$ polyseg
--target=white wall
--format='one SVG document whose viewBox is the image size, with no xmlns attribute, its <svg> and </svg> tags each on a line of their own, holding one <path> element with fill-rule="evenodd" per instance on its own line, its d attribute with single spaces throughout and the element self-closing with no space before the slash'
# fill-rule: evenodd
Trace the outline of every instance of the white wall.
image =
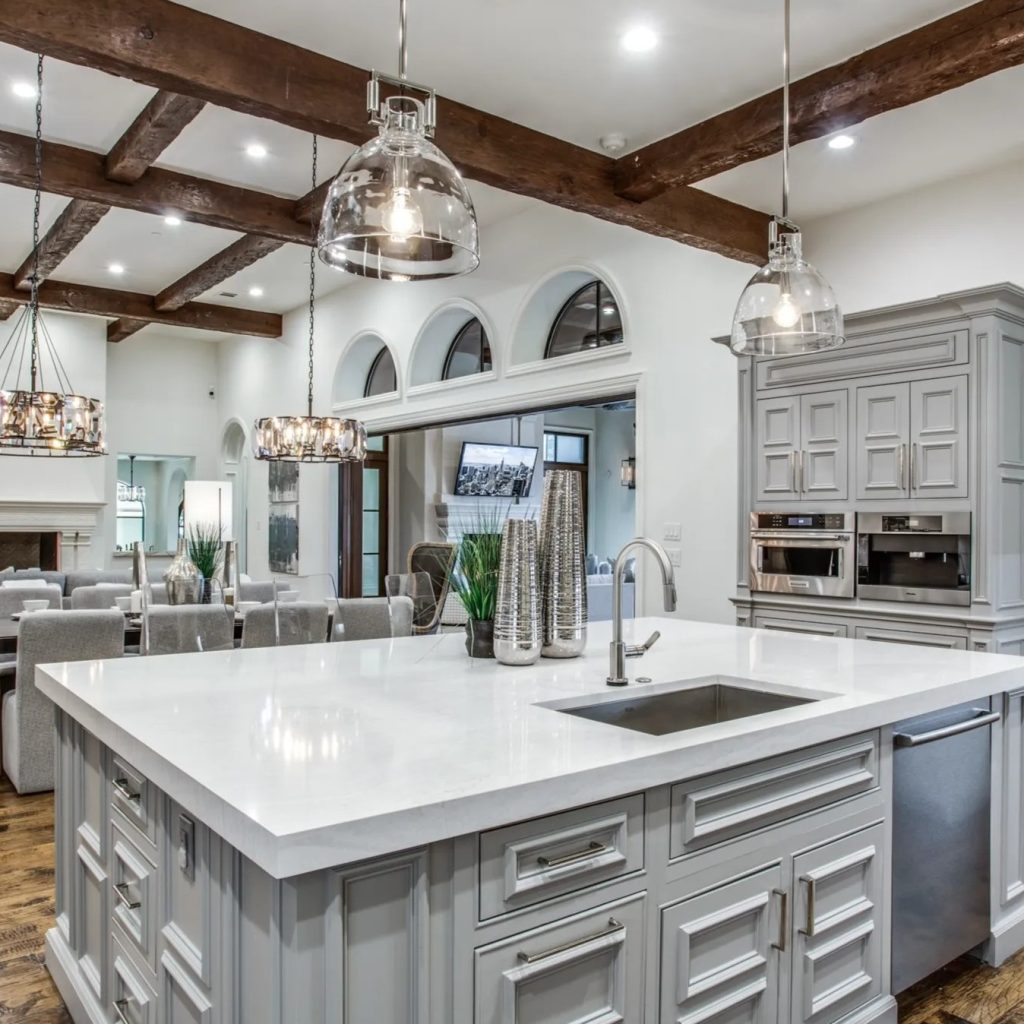
<svg viewBox="0 0 1024 1024">
<path fill-rule="evenodd" d="M 317 409 L 328 411 L 337 361 L 352 338 L 372 329 L 393 348 L 403 386 L 397 399 L 350 401 L 345 410 L 379 429 L 470 414 L 482 417 L 529 403 L 558 404 L 580 386 L 607 395 L 636 382 L 640 392 L 637 432 L 638 475 L 649 483 L 638 492 L 640 531 L 661 538 L 665 522 L 682 523 L 686 572 L 680 582 L 680 613 L 693 618 L 731 622 L 730 596 L 735 587 L 734 518 L 736 514 L 736 369 L 730 354 L 708 339 L 727 330 L 736 298 L 752 271 L 747 265 L 545 205 L 482 230 L 480 270 L 462 279 L 401 285 L 362 281 L 334 293 L 319 303 L 315 394 Z M 569 266 L 601 274 L 622 303 L 628 346 L 591 361 L 509 367 L 510 342 L 530 296 L 549 276 Z M 249 425 L 256 417 L 303 408 L 305 388 L 305 314 L 300 310 L 287 316 L 283 340 L 232 339 L 219 344 L 221 425 L 234 416 Z M 455 297 L 471 301 L 485 313 L 497 362 L 495 380 L 404 390 L 414 339 L 432 312 Z M 330 571 L 336 566 L 335 470 L 306 465 L 301 470 L 300 565 L 302 573 Z M 255 576 L 266 573 L 266 467 L 254 462 L 250 476 L 250 573 Z M 660 590 L 649 575 L 650 610 L 660 608 Z"/>
</svg>

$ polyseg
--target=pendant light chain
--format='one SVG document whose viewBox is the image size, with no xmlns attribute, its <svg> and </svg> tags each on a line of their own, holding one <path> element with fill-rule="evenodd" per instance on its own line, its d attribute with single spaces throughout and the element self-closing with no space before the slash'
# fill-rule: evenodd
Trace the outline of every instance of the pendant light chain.
<svg viewBox="0 0 1024 1024">
<path fill-rule="evenodd" d="M 308 337 L 308 378 L 307 401 L 307 415 L 312 418 L 313 412 L 314 347 L 315 319 L 315 280 L 317 249 L 315 243 L 310 247 L 309 258 L 309 298 L 308 302 L 309 314 Z M 317 189 L 318 137 L 314 133 L 312 141 L 312 192 Z"/>
<path fill-rule="evenodd" d="M 399 76 L 403 81 L 407 79 L 408 45 L 407 28 L 407 0 L 399 0 Z"/>
<path fill-rule="evenodd" d="M 785 221 L 789 219 L 790 166 L 790 65 L 790 0 L 784 0 L 783 96 L 783 191 L 782 216 Z"/>
<path fill-rule="evenodd" d="M 32 229 L 33 263 L 30 285 L 30 321 L 31 335 L 30 370 L 31 390 L 36 392 L 39 373 L 38 344 L 38 313 L 40 218 L 42 183 L 42 158 L 43 154 L 42 133 L 42 94 L 44 57 L 40 53 L 37 58 L 34 155 L 35 161 L 35 188 L 33 208 L 33 225 Z"/>
</svg>

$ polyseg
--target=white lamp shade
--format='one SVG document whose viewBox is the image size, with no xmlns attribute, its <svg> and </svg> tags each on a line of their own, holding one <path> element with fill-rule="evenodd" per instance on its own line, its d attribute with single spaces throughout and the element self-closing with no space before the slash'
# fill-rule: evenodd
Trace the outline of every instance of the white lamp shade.
<svg viewBox="0 0 1024 1024">
<path fill-rule="evenodd" d="M 184 485 L 184 530 L 187 538 L 194 529 L 215 527 L 219 529 L 222 541 L 233 540 L 233 515 L 232 484 L 224 481 L 197 481 L 187 480 Z"/>
</svg>

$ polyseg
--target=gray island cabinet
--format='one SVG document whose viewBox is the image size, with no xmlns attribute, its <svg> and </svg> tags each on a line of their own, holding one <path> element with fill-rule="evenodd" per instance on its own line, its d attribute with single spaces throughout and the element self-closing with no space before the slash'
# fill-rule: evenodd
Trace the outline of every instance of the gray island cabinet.
<svg viewBox="0 0 1024 1024">
<path fill-rule="evenodd" d="M 38 684 L 57 704 L 57 919 L 47 938 L 47 963 L 76 1023 L 194 1024 L 687 1024 L 896 1022 L 890 979 L 892 732 L 888 721 L 996 693 L 1009 710 L 993 744 L 994 819 L 993 960 L 1022 945 L 1021 696 L 1024 662 L 1007 656 L 939 651 L 649 619 L 637 631 L 662 628 L 664 649 L 646 659 L 657 688 L 711 675 L 810 696 L 808 704 L 660 738 L 558 713 L 560 702 L 624 697 L 600 692 L 601 637 L 578 663 L 523 671 L 461 665 L 451 641 L 451 662 L 423 666 L 413 641 L 321 648 L 197 655 L 43 669 Z M 208 666 L 233 717 L 164 690 L 172 677 L 184 688 Z M 378 751 L 378 792 L 364 792 L 357 756 L 362 743 Z M 432 703 L 409 708 L 410 722 L 394 722 L 396 701 L 415 702 L 427 676 L 441 680 Z M 273 815 L 259 793 L 273 789 L 277 771 L 291 802 Z M 376 711 L 386 708 L 403 743 L 383 745 Z M 384 675 L 336 686 L 346 667 L 372 665 Z M 339 712 L 337 732 L 302 747 L 331 709 Z M 217 776 L 207 770 L 219 757 L 234 765 Z M 407 726 L 416 722 L 422 746 L 417 750 Z M 492 772 L 478 774 L 486 752 Z"/>
</svg>

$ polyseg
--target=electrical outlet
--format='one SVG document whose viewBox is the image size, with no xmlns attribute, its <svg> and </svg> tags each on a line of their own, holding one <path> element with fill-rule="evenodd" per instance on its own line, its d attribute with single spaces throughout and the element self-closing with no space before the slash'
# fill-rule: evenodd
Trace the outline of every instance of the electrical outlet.
<svg viewBox="0 0 1024 1024">
<path fill-rule="evenodd" d="M 677 540 L 681 540 L 681 523 L 665 523 L 663 530 L 663 539 L 667 541 Z"/>
<path fill-rule="evenodd" d="M 672 548 L 666 548 L 666 552 L 669 558 L 671 565 L 676 568 L 681 568 L 681 548 L 670 547 Z"/>
</svg>

